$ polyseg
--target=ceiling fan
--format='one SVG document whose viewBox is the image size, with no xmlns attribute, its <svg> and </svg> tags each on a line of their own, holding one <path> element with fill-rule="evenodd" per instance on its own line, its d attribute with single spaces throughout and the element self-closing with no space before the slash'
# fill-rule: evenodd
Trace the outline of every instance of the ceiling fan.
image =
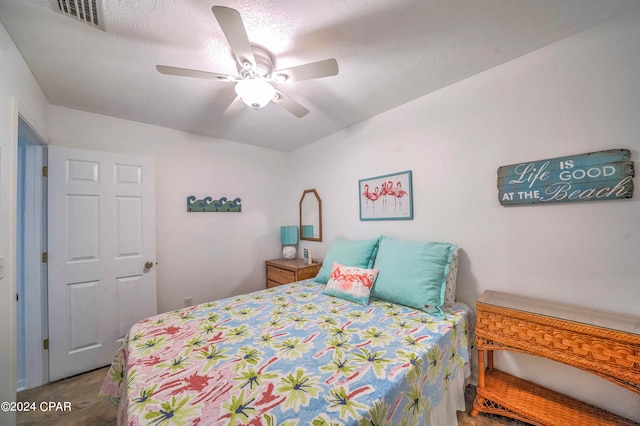
<svg viewBox="0 0 640 426">
<path fill-rule="evenodd" d="M 264 48 L 250 43 L 240 13 L 234 9 L 220 6 L 213 6 L 212 11 L 222 30 L 228 42 L 235 57 L 238 76 L 160 65 L 155 66 L 161 74 L 210 79 L 235 84 L 236 97 L 226 109 L 222 115 L 231 116 L 242 110 L 246 105 L 254 109 L 262 108 L 272 101 L 299 118 L 305 116 L 309 110 L 279 90 L 275 89 L 271 83 L 285 83 L 337 75 L 339 71 L 337 61 L 333 58 L 283 69 L 273 70 L 274 59 L 272 54 Z"/>
</svg>

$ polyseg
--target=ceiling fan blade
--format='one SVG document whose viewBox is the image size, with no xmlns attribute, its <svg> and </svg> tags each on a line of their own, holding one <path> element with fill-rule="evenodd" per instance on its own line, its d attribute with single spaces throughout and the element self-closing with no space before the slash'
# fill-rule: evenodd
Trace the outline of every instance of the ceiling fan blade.
<svg viewBox="0 0 640 426">
<path fill-rule="evenodd" d="M 290 112 L 294 115 L 299 118 L 303 117 L 309 113 L 309 110 L 297 102 L 285 95 L 280 91 L 276 90 L 277 96 L 272 101 Z"/>
<path fill-rule="evenodd" d="M 248 61 L 252 66 L 256 66 L 252 48 L 249 40 L 241 16 L 237 10 L 221 6 L 213 6 L 212 11 L 224 34 L 238 63 L 241 65 Z"/>
<path fill-rule="evenodd" d="M 274 71 L 272 74 L 272 78 L 276 81 L 278 81 L 280 75 L 287 78 L 283 81 L 292 82 L 317 78 L 332 76 L 338 74 L 339 70 L 337 61 L 334 58 L 301 65 L 285 69 Z"/>
<path fill-rule="evenodd" d="M 223 113 L 222 115 L 226 117 L 232 116 L 237 114 L 238 113 L 243 109 L 245 105 L 241 98 L 237 96 L 226 109 Z"/>
<path fill-rule="evenodd" d="M 209 79 L 217 80 L 221 81 L 230 82 L 236 81 L 234 77 L 226 74 L 220 74 L 211 72 L 194 70 L 183 68 L 160 65 L 157 65 L 156 68 L 162 74 L 179 76 Z"/>
</svg>

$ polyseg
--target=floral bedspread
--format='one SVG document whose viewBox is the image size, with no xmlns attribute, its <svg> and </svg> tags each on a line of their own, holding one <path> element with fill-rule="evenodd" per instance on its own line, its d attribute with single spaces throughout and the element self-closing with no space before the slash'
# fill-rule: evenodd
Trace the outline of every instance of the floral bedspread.
<svg viewBox="0 0 640 426">
<path fill-rule="evenodd" d="M 130 330 L 116 356 L 101 389 L 101 394 L 119 404 L 118 420 L 120 425 L 317 425 L 423 425 L 425 412 L 438 404 L 442 393 L 470 357 L 471 325 L 469 307 L 460 303 L 445 311 L 446 318 L 441 320 L 420 311 L 387 302 L 373 301 L 368 307 L 321 294 L 325 285 L 310 281 L 301 282 L 216 301 L 155 316 L 137 323 Z"/>
</svg>

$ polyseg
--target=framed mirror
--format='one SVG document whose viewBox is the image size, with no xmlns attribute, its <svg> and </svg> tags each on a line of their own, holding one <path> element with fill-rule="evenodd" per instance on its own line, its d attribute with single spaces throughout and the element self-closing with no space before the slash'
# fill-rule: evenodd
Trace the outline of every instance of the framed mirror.
<svg viewBox="0 0 640 426">
<path fill-rule="evenodd" d="M 300 240 L 317 241 L 322 242 L 322 203 L 320 197 L 315 189 L 309 189 L 304 191 L 300 201 Z"/>
</svg>

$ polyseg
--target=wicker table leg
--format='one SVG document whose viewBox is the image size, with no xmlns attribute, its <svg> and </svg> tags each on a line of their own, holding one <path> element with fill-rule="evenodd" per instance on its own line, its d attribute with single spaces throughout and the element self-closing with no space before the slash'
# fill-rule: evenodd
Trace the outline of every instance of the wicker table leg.
<svg viewBox="0 0 640 426">
<path fill-rule="evenodd" d="M 479 390 L 484 389 L 485 383 L 485 350 L 481 349 L 478 349 L 478 383 L 476 395 L 470 415 L 472 417 L 476 416 L 480 412 L 479 408 L 483 406 L 484 402 L 484 398 L 481 396 Z M 489 351 L 489 361 L 492 367 L 493 363 L 492 351 Z"/>
</svg>

